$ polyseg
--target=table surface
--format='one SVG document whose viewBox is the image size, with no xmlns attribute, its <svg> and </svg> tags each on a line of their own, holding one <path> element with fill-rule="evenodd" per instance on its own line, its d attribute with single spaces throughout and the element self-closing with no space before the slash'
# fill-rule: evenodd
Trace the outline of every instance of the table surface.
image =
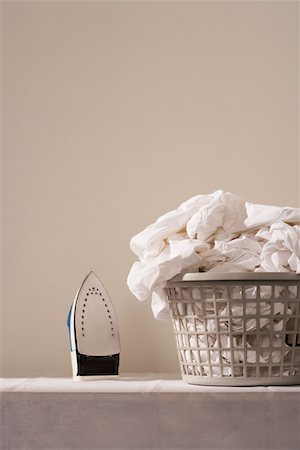
<svg viewBox="0 0 300 450">
<path fill-rule="evenodd" d="M 187 393 L 196 392 L 194 393 L 209 392 L 216 393 L 225 392 L 240 393 L 275 392 L 296 392 L 300 393 L 300 385 L 294 386 L 259 386 L 243 387 L 221 386 L 204 386 L 188 384 L 180 379 L 178 374 L 165 374 L 145 373 L 141 374 L 133 373 L 126 373 L 111 379 L 92 380 L 74 380 L 71 378 L 48 378 L 44 377 L 28 378 L 0 378 L 0 391 L 5 392 L 22 392 L 69 393 L 136 393 Z"/>
<path fill-rule="evenodd" d="M 119 378 L 94 381 L 76 381 L 69 378 L 8 378 L 0 379 L 2 410 L 0 440 L 0 448 L 6 450 L 56 450 L 61 449 L 78 450 L 220 450 L 296 450 L 300 448 L 299 422 L 300 418 L 300 386 L 278 386 L 236 387 L 190 385 L 179 379 L 179 375 L 147 373 L 139 374 L 123 374 Z"/>
</svg>

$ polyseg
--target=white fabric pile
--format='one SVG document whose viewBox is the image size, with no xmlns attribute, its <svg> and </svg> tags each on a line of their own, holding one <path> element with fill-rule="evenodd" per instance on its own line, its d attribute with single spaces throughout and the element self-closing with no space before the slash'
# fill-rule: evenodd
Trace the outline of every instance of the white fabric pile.
<svg viewBox="0 0 300 450">
<path fill-rule="evenodd" d="M 280 272 L 293 272 L 300 273 L 300 208 L 267 206 L 245 202 L 235 194 L 218 190 L 211 194 L 195 196 L 183 203 L 175 210 L 168 212 L 140 233 L 133 237 L 130 243 L 131 250 L 139 257 L 140 261 L 133 264 L 127 280 L 131 292 L 141 301 L 152 297 L 152 308 L 155 318 L 160 319 L 170 318 L 163 290 L 165 282 L 181 272 L 213 271 L 224 272 L 253 272 L 257 271 Z"/>
</svg>

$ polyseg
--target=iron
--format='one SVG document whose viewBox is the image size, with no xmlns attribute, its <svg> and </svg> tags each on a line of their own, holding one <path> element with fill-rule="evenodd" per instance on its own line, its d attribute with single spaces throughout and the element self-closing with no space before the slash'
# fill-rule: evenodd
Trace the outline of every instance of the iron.
<svg viewBox="0 0 300 450">
<path fill-rule="evenodd" d="M 72 368 L 73 378 L 77 380 L 107 378 L 118 376 L 120 352 L 120 342 L 119 331 L 116 314 L 111 300 L 105 288 L 94 272 L 91 271 L 85 278 L 76 295 L 69 312 L 67 323 L 69 332 Z"/>
</svg>

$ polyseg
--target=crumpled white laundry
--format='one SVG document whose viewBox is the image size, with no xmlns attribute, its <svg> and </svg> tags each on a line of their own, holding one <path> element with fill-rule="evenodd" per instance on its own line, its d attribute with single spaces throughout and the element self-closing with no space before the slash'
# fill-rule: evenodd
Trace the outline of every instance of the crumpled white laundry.
<svg viewBox="0 0 300 450">
<path fill-rule="evenodd" d="M 133 252 L 138 256 L 140 261 L 134 263 L 128 276 L 127 283 L 132 293 L 141 301 L 152 297 L 152 309 L 156 319 L 169 319 L 169 314 L 163 290 L 165 282 L 183 271 L 254 272 L 252 271 L 293 272 L 300 273 L 300 208 L 279 207 L 255 204 L 243 201 L 239 196 L 219 189 L 211 194 L 195 196 L 183 203 L 175 210 L 168 212 L 131 239 L 130 246 Z"/>
</svg>

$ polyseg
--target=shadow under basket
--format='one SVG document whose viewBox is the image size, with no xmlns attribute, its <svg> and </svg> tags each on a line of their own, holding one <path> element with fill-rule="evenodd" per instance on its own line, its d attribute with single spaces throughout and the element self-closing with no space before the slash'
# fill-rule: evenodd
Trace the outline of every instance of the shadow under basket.
<svg viewBox="0 0 300 450">
<path fill-rule="evenodd" d="M 267 385 L 285 385 L 300 384 L 300 276 L 292 273 L 207 273 L 188 273 L 178 276 L 167 282 L 165 293 L 170 309 L 177 348 L 180 367 L 183 380 L 190 384 L 242 386 Z"/>
</svg>

